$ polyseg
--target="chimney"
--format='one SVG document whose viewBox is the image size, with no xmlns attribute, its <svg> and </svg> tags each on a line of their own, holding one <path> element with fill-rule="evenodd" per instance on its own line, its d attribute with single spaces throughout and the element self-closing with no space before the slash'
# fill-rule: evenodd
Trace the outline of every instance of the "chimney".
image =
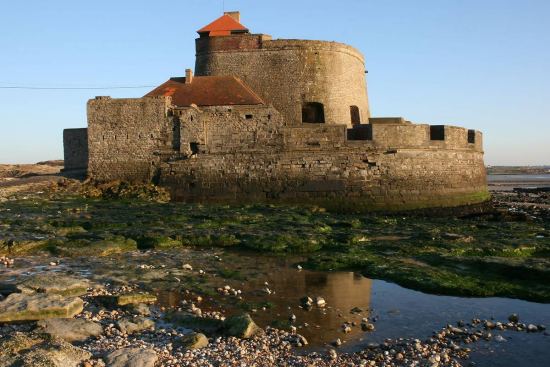
<svg viewBox="0 0 550 367">
<path fill-rule="evenodd" d="M 185 80 L 185 84 L 190 84 L 192 82 L 193 78 L 193 73 L 192 69 L 186 69 Z"/>
<path fill-rule="evenodd" d="M 240 23 L 240 12 L 238 11 L 231 11 L 227 12 L 224 12 L 224 15 L 228 15 L 238 22 Z"/>
</svg>

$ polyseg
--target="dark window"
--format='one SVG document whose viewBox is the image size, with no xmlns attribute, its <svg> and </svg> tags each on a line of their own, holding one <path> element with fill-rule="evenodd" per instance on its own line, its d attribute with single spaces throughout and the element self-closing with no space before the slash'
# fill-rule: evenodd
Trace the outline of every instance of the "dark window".
<svg viewBox="0 0 550 367">
<path fill-rule="evenodd" d="M 373 140 L 373 136 L 372 125 L 370 124 L 366 124 L 362 125 L 358 125 L 351 129 L 347 129 L 347 139 L 350 140 Z"/>
<path fill-rule="evenodd" d="M 475 130 L 468 130 L 468 134 L 467 139 L 468 139 L 468 143 L 473 144 L 475 144 Z"/>
<path fill-rule="evenodd" d="M 195 142 L 191 142 L 190 144 L 190 148 L 193 155 L 199 153 L 199 144 Z"/>
<path fill-rule="evenodd" d="M 181 123 L 179 119 L 176 119 L 174 122 L 173 128 L 172 145 L 172 149 L 179 152 L 180 148 L 181 128 Z"/>
<path fill-rule="evenodd" d="M 351 122 L 353 125 L 360 124 L 361 122 L 360 111 L 358 107 L 359 106 L 350 106 Z"/>
<path fill-rule="evenodd" d="M 430 139 L 433 140 L 445 140 L 445 126 L 443 125 L 431 125 L 430 128 Z"/>
<path fill-rule="evenodd" d="M 302 122 L 307 123 L 324 123 L 325 121 L 324 111 L 324 107 L 322 103 L 314 102 L 308 102 L 303 104 L 302 111 Z"/>
<path fill-rule="evenodd" d="M 251 114 L 246 114 L 245 117 L 247 119 L 252 119 L 253 117 L 253 115 Z"/>
</svg>

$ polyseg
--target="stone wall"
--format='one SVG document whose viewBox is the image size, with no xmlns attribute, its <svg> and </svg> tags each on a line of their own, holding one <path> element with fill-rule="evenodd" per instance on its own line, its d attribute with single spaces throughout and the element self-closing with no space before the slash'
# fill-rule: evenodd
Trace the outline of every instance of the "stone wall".
<svg viewBox="0 0 550 367">
<path fill-rule="evenodd" d="M 362 122 L 367 123 L 370 116 L 366 86 L 364 59 L 360 52 L 350 46 L 334 42 L 294 40 L 270 40 L 270 36 L 260 35 L 234 35 L 236 36 L 201 38 L 197 39 L 196 75 L 235 75 L 244 81 L 269 104 L 273 105 L 282 114 L 286 124 L 296 126 L 302 123 L 302 104 L 308 102 L 316 102 L 324 104 L 325 124 L 346 124 L 351 126 L 351 117 L 350 106 L 358 106 Z"/>
<path fill-rule="evenodd" d="M 211 107 L 191 108 L 181 108 L 175 109 L 174 114 L 178 116 L 180 123 L 180 132 L 181 152 L 188 155 L 194 150 L 203 153 L 210 153 L 214 154 L 240 152 L 265 152 L 282 148 L 282 137 L 281 130 L 283 123 L 281 114 L 272 107 L 263 105 L 243 105 L 241 106 Z"/>
<path fill-rule="evenodd" d="M 88 118 L 89 166 L 89 176 L 99 180 L 109 180 L 120 179 L 141 182 L 149 182 L 157 173 L 160 158 L 154 152 L 172 148 L 173 120 L 167 114 L 170 103 L 170 97 L 126 99 L 112 99 L 108 97 L 97 97 L 88 102 L 87 108 Z"/>
<path fill-rule="evenodd" d="M 297 127 L 266 123 L 265 118 L 270 108 L 258 109 L 259 120 L 241 118 L 246 109 L 239 111 L 227 107 L 202 110 L 185 108 L 181 113 L 187 122 L 182 124 L 182 146 L 186 145 L 184 134 L 202 145 L 190 158 L 161 163 L 160 183 L 170 188 L 176 200 L 197 201 L 268 201 L 311 202 L 355 209 L 408 209 L 435 206 L 454 206 L 479 202 L 488 199 L 482 147 L 481 134 L 476 131 L 476 143 L 468 143 L 468 129 L 444 125 L 445 141 L 430 140 L 430 125 L 400 124 L 396 125 L 388 124 L 373 125 L 372 140 L 347 140 L 346 135 L 347 125 L 314 124 Z M 255 144 L 254 136 L 266 136 L 265 142 L 271 145 Z"/>
<path fill-rule="evenodd" d="M 487 195 L 482 153 L 474 151 L 428 150 L 399 150 L 391 154 L 355 147 L 345 147 L 332 152 L 326 151 L 312 152 L 294 151 L 256 155 L 236 153 L 224 155 L 197 155 L 195 159 L 165 163 L 162 167 L 161 183 L 171 189 L 175 199 L 191 201 L 217 200 L 238 202 L 275 200 L 295 203 L 308 202 L 360 210 L 377 209 L 409 209 L 439 206 L 453 206 L 476 203 L 487 199 Z"/>
<path fill-rule="evenodd" d="M 88 134 L 86 128 L 77 128 L 73 129 L 65 129 L 63 132 L 64 156 L 64 171 L 79 170 L 85 170 L 88 166 Z"/>
<path fill-rule="evenodd" d="M 100 181 L 117 179 L 141 182 L 157 181 L 170 189 L 176 200 L 201 201 L 269 201 L 308 202 L 357 210 L 378 209 L 407 209 L 438 206 L 453 206 L 480 202 L 488 198 L 482 147 L 482 135 L 466 129 L 452 126 L 439 126 L 437 130 L 443 140 L 432 140 L 432 127 L 426 124 L 388 123 L 356 126 L 355 129 L 370 128 L 372 133 L 367 140 L 351 140 L 347 125 L 315 124 L 285 125 L 283 116 L 270 106 L 237 106 L 176 108 L 170 105 L 170 98 L 114 99 L 100 97 L 88 102 L 89 174 Z"/>
</svg>

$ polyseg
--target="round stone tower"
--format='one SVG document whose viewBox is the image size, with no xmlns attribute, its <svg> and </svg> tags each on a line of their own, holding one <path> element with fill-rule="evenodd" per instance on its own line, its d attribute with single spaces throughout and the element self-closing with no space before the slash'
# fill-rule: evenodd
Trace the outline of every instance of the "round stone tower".
<svg viewBox="0 0 550 367">
<path fill-rule="evenodd" d="M 233 75 L 241 79 L 268 104 L 272 104 L 284 117 L 286 125 L 299 125 L 303 123 L 352 124 L 367 123 L 370 116 L 366 85 L 364 56 L 352 46 L 334 42 L 299 40 L 272 40 L 271 36 L 260 34 L 250 34 L 246 28 L 239 23 L 238 13 L 231 13 L 226 15 L 199 31 L 200 37 L 196 41 L 196 75 L 205 76 Z"/>
</svg>

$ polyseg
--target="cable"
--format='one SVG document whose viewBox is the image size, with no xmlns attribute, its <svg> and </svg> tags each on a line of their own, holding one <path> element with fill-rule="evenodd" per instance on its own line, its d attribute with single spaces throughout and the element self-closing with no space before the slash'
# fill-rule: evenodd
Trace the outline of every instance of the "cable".
<svg viewBox="0 0 550 367">
<path fill-rule="evenodd" d="M 14 89 L 35 90 L 97 90 L 120 89 L 131 89 L 150 88 L 157 87 L 153 85 L 145 85 L 143 86 L 123 86 L 101 87 L 39 87 L 17 86 L 0 86 L 0 89 Z"/>
</svg>

